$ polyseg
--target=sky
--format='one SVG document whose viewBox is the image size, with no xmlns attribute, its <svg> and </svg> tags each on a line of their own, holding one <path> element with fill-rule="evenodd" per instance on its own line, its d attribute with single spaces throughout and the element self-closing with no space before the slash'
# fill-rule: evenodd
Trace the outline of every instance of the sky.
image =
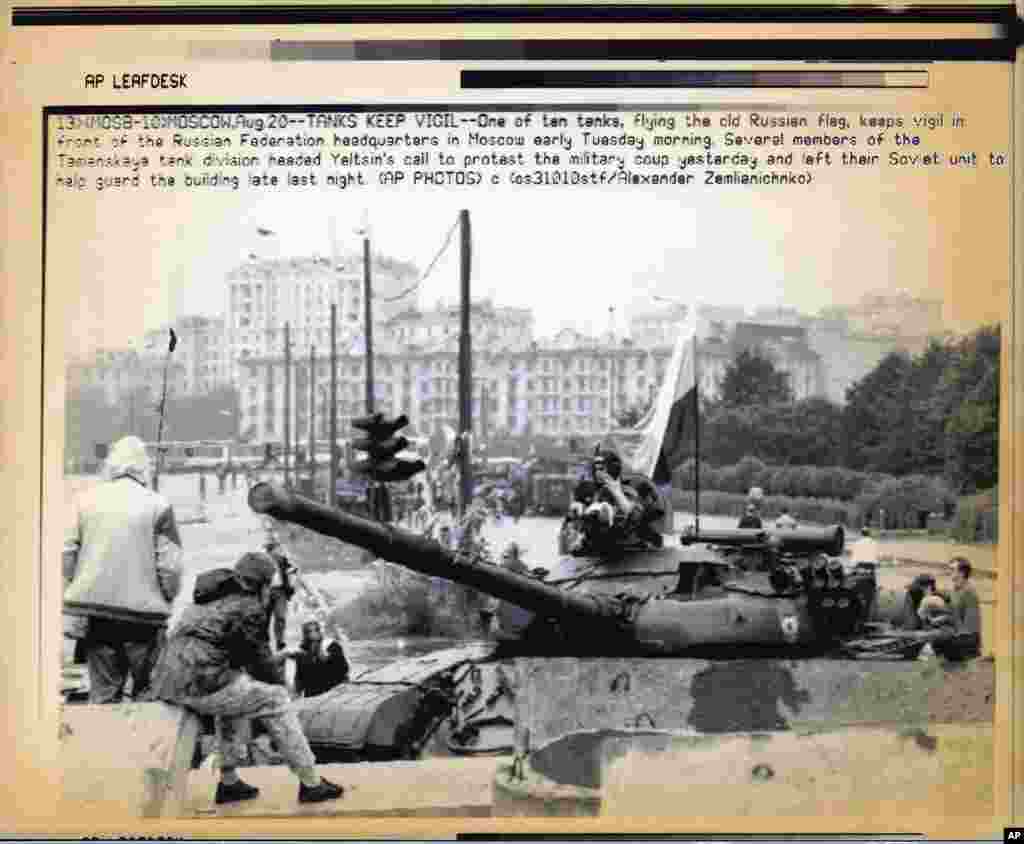
<svg viewBox="0 0 1024 844">
<path fill-rule="evenodd" d="M 342 251 L 362 250 L 357 228 L 367 219 L 375 252 L 410 261 L 424 271 L 442 246 L 462 207 L 471 211 L 474 297 L 492 296 L 497 304 L 531 308 L 537 336 L 547 336 L 568 325 L 589 333 L 608 330 L 612 307 L 617 331 L 625 332 L 630 314 L 665 307 L 658 297 L 686 303 L 792 307 L 809 314 L 831 304 L 852 304 L 866 293 L 898 287 L 969 310 L 983 320 L 999 313 L 1006 249 L 999 233 L 934 194 L 931 209 L 919 207 L 923 196 L 898 181 L 855 181 L 842 193 L 826 189 L 801 192 L 740 188 L 680 196 L 679 192 L 548 190 L 490 192 L 480 191 L 281 193 L 272 195 L 240 192 L 111 194 L 98 203 L 94 193 L 66 194 L 53 206 L 47 250 L 48 300 L 51 316 L 65 320 L 65 357 L 90 356 L 98 347 L 115 348 L 137 343 L 145 331 L 163 326 L 173 314 L 223 314 L 226 309 L 226 275 L 253 253 L 266 258 L 330 255 L 332 224 Z M 422 287 L 422 305 L 459 300 L 459 239 L 455 235 Z M 969 251 L 941 237 L 950 224 L 975 239 Z M 993 296 L 978 297 L 978 284 L 987 285 Z M 273 230 L 274 236 L 260 236 L 258 228 Z"/>
<path fill-rule="evenodd" d="M 620 331 L 631 313 L 664 307 L 663 299 L 711 304 L 788 305 L 810 313 L 841 299 L 850 303 L 888 277 L 887 254 L 864 256 L 862 265 L 877 265 L 868 282 L 837 292 L 821 281 L 830 275 L 834 244 L 827 238 L 806 239 L 774 202 L 755 202 L 749 194 L 731 202 L 695 205 L 670 197 L 637 194 L 597 197 L 554 192 L 540 199 L 535 195 L 474 196 L 467 201 L 417 194 L 399 200 L 377 196 L 347 204 L 329 197 L 283 196 L 249 206 L 239 217 L 224 222 L 205 244 L 183 250 L 195 271 L 183 272 L 182 308 L 187 312 L 213 313 L 223 309 L 224 287 L 204 281 L 221 277 L 251 253 L 268 258 L 330 253 L 332 225 L 342 251 L 362 249 L 357 229 L 368 219 L 373 251 L 410 261 L 424 272 L 444 244 L 462 206 L 470 211 L 473 260 L 472 295 L 493 297 L 499 304 L 533 308 L 538 334 L 549 334 L 568 324 L 583 330 L 604 331 L 613 317 Z M 423 305 L 459 300 L 459 240 L 457 230 L 421 288 Z M 817 222 L 832 217 L 841 230 L 839 204 L 825 196 L 816 211 Z M 273 230 L 274 236 L 260 236 L 258 228 Z"/>
</svg>

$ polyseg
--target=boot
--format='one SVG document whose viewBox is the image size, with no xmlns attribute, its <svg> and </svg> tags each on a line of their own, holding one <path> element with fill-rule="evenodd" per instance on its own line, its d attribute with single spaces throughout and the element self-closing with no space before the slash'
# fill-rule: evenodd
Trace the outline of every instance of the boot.
<svg viewBox="0 0 1024 844">
<path fill-rule="evenodd" d="M 215 804 L 222 804 L 252 799 L 259 795 L 259 789 L 249 785 L 240 780 L 234 783 L 229 784 L 222 782 L 218 783 L 215 800 Z"/>
<path fill-rule="evenodd" d="M 332 783 L 321 776 L 321 782 L 315 786 L 310 786 L 300 783 L 298 799 L 300 803 L 309 803 L 322 802 L 339 798 L 343 795 L 344 791 L 342 787 Z"/>
</svg>

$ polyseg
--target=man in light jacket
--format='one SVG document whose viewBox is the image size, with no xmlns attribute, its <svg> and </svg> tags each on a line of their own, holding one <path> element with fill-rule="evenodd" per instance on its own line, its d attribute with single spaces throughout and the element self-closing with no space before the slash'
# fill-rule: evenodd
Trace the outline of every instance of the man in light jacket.
<svg viewBox="0 0 1024 844">
<path fill-rule="evenodd" d="M 90 677 L 90 703 L 117 703 L 122 700 L 127 679 L 132 678 L 132 697 L 138 699 L 148 686 L 153 665 L 164 636 L 173 601 L 180 588 L 180 539 L 172 506 L 166 498 L 148 488 L 149 461 L 143 441 L 131 435 L 113 444 L 107 461 L 105 481 L 86 491 L 79 501 L 77 518 L 64 549 L 64 614 L 85 620 L 83 647 Z"/>
</svg>

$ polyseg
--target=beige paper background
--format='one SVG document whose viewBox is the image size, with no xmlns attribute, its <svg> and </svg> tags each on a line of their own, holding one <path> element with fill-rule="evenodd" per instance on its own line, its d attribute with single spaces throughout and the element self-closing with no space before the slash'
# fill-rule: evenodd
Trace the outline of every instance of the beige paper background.
<svg viewBox="0 0 1024 844">
<path fill-rule="evenodd" d="M 54 816 L 60 781 L 55 690 L 58 676 L 60 583 L 56 565 L 39 578 L 40 560 L 57 559 L 61 530 L 41 530 L 44 512 L 47 528 L 60 525 L 62 419 L 64 342 L 51 318 L 42 341 L 42 105 L 98 104 L 165 105 L 173 101 L 158 94 L 84 91 L 82 73 L 145 70 L 190 71 L 194 83 L 188 95 L 199 104 L 332 102 L 354 102 L 448 100 L 458 85 L 455 66 L 427 63 L 415 66 L 351 64 L 327 74 L 323 63 L 276 65 L 250 61 L 197 64 L 184 61 L 189 41 L 225 42 L 227 33 L 221 28 L 191 28 L 183 35 L 166 29 L 7 29 L 4 59 L 4 156 L 5 234 L 0 336 L 7 387 L 0 409 L 0 455 L 7 511 L 0 564 L 6 618 L 0 664 L 8 692 L 3 708 L 7 744 L 0 759 L 0 813 L 5 831 L 39 835 L 168 834 L 208 837 L 335 837 L 395 835 L 408 838 L 445 837 L 461 831 L 510 831 L 508 821 L 471 819 L 463 821 L 365 820 L 185 821 L 145 824 L 133 818 L 68 818 Z M 1014 438 L 1020 433 L 1019 389 L 1011 389 L 1024 362 L 1019 344 L 1013 342 L 1021 306 L 1010 290 L 1011 229 L 1004 211 L 1011 199 L 1009 183 L 979 167 L 980 187 L 960 194 L 910 178 L 906 188 L 920 198 L 920 216 L 900 224 L 924 226 L 954 206 L 956 212 L 933 244 L 938 254 L 900 257 L 930 262 L 927 292 L 946 299 L 949 319 L 971 323 L 1004 319 L 1005 349 L 1003 373 L 1000 572 L 1007 599 L 1022 586 L 1017 568 L 1021 457 Z M 806 824 L 770 818 L 722 819 L 707 805 L 701 817 L 643 817 L 630 822 L 515 820 L 516 832 L 825 832 L 865 831 L 913 822 L 918 831 L 938 837 L 996 837 L 1009 818 L 1011 788 L 1021 802 L 1020 739 L 1011 728 L 1023 713 L 1013 689 L 1021 622 L 1011 600 L 1000 602 L 996 728 L 996 818 L 951 818 L 940 800 L 913 816 L 808 818 Z M 964 110 L 983 137 L 1009 137 L 1004 115 L 1011 111 L 1009 76 L 1021 68 L 1004 65 L 932 65 L 932 99 L 920 109 Z M 297 28 L 252 29 L 231 39 L 263 44 L 269 38 L 346 38 L 552 37 L 552 30 L 535 27 L 432 27 L 336 27 L 329 31 Z M 721 37 L 721 30 L 705 27 L 558 27 L 559 37 Z M 75 283 L 47 273 L 46 311 L 77 296 Z M 117 303 L 115 318 L 136 321 L 146 302 L 139 286 Z M 117 220 L 83 221 L 83 227 L 103 237 L 105 251 L 118 236 Z M 890 94 L 880 92 L 834 92 L 828 102 L 874 103 Z M 689 100 L 739 103 L 743 99 L 732 92 L 696 92 Z M 609 102 L 612 98 L 593 91 L 570 98 L 561 91 L 558 100 Z M 628 97 L 631 102 L 660 102 L 663 91 Z M 500 100 L 487 92 L 471 96 L 482 103 Z M 793 91 L 781 100 L 802 102 L 807 96 Z M 772 37 L 786 36 L 791 27 L 772 27 Z M 835 36 L 830 27 L 817 27 L 819 36 Z M 857 28 L 865 36 L 878 35 L 878 28 Z M 39 425 L 42 413 L 47 417 L 45 442 Z M 921 27 L 921 38 L 940 34 Z"/>
</svg>

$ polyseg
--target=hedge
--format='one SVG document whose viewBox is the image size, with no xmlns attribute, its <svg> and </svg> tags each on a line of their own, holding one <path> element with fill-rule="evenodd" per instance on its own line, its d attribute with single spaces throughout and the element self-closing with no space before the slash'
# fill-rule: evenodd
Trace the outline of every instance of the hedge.
<svg viewBox="0 0 1024 844">
<path fill-rule="evenodd" d="M 853 503 L 862 499 L 865 505 L 871 495 L 880 494 L 880 488 L 885 488 L 885 494 L 901 500 L 905 495 L 894 490 L 906 488 L 905 480 L 882 474 L 859 472 L 837 466 L 825 467 L 802 465 L 770 466 L 753 457 L 746 457 L 737 464 L 717 467 L 701 461 L 700 468 L 701 488 L 726 493 L 746 495 L 751 487 L 761 487 L 767 496 L 784 496 L 794 498 L 827 499 Z M 931 478 L 921 480 L 922 476 L 909 476 L 916 479 L 911 483 L 929 503 L 919 505 L 946 513 L 951 512 L 951 494 L 943 481 Z M 673 481 L 676 488 L 690 490 L 695 489 L 695 463 L 690 459 L 676 471 Z M 894 501 L 889 512 L 903 511 L 907 506 Z"/>
<path fill-rule="evenodd" d="M 778 496 L 766 496 L 761 505 L 761 515 L 766 522 L 776 519 L 785 507 L 798 521 L 822 524 L 841 524 L 851 527 L 860 527 L 853 505 L 833 499 L 817 499 L 802 497 Z M 739 519 L 747 502 L 747 496 L 734 493 L 701 490 L 700 509 L 702 514 L 720 516 L 732 516 Z M 695 512 L 696 496 L 694 491 L 674 490 L 672 500 L 676 511 Z"/>
</svg>

